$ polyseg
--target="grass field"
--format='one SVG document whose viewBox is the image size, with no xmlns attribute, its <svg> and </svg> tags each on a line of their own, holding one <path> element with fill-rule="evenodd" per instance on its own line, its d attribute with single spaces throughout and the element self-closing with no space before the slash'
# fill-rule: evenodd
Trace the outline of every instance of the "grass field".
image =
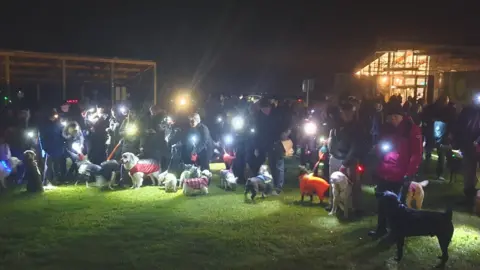
<svg viewBox="0 0 480 270">
<path fill-rule="evenodd" d="M 438 262 L 436 258 L 440 253 L 436 239 L 428 237 L 414 238 L 407 240 L 404 260 L 397 264 L 393 259 L 395 247 L 371 241 L 366 235 L 369 229 L 375 228 L 376 218 L 371 214 L 361 219 L 349 222 L 328 216 L 320 205 L 304 206 L 295 203 L 299 198 L 298 189 L 294 188 L 296 180 L 292 168 L 287 179 L 290 187 L 281 196 L 268 198 L 255 204 L 245 203 L 241 189 L 234 193 L 221 191 L 217 186 L 211 187 L 209 196 L 185 198 L 180 191 L 176 194 L 168 194 L 156 187 L 145 187 L 139 190 L 102 191 L 92 188 L 66 186 L 37 195 L 27 195 L 21 192 L 5 193 L 0 195 L 0 269 L 213 269 L 429 269 Z M 456 229 L 453 241 L 450 247 L 450 260 L 447 267 L 451 269 L 480 269 L 480 218 L 455 211 L 454 216 Z M 431 183 L 426 189 L 425 208 L 443 209 L 445 203 L 461 193 L 461 186 Z M 368 214 L 373 208 L 372 188 L 365 188 L 365 207 Z"/>
</svg>

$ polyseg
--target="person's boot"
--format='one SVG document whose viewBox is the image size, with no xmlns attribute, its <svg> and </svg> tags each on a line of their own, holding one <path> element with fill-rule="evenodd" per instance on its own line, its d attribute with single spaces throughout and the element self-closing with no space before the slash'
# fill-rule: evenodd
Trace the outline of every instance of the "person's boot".
<svg viewBox="0 0 480 270">
<path fill-rule="evenodd" d="M 384 236 L 388 233 L 386 229 L 382 229 L 376 228 L 378 229 L 374 230 L 368 232 L 368 236 L 372 237 L 374 239 L 372 240 L 376 240 Z"/>
</svg>

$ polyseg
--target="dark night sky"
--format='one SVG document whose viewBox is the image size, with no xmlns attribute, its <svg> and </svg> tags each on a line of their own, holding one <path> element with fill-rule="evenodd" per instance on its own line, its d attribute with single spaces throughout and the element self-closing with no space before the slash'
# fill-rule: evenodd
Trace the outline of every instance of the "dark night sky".
<svg viewBox="0 0 480 270">
<path fill-rule="evenodd" d="M 159 86 L 189 86 L 192 82 L 207 91 L 272 91 L 294 93 L 299 90 L 302 78 L 310 76 L 319 78 L 319 87 L 328 87 L 335 72 L 349 71 L 370 51 L 379 37 L 402 39 L 420 38 L 424 41 L 463 44 L 480 44 L 480 17 L 474 13 L 479 9 L 467 4 L 474 1 L 455 1 L 459 6 L 445 5 L 450 1 L 319 1 L 249 1 L 182 1 L 171 1 L 123 1 L 128 4 L 119 5 L 120 1 L 75 1 L 65 1 L 69 4 L 58 5 L 55 1 L 35 1 L 35 5 L 24 1 L 15 1 L 16 4 L 3 4 L 0 19 L 0 48 L 10 49 L 70 53 L 100 56 L 150 59 L 158 62 L 160 75 Z"/>
</svg>

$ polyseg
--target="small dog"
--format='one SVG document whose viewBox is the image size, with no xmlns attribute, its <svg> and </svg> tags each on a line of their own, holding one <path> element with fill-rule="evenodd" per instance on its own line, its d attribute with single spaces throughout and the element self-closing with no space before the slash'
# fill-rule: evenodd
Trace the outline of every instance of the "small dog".
<svg viewBox="0 0 480 270">
<path fill-rule="evenodd" d="M 229 170 L 221 170 L 220 173 L 220 181 L 221 179 L 220 187 L 226 191 L 228 189 L 235 191 L 237 186 L 237 182 L 236 182 L 238 178 Z"/>
<path fill-rule="evenodd" d="M 39 169 L 36 158 L 36 154 L 33 150 L 28 150 L 24 152 L 25 169 L 25 173 L 24 177 L 27 181 L 26 187 L 28 192 L 44 192 L 42 180 L 42 176 Z"/>
<path fill-rule="evenodd" d="M 164 184 L 166 193 L 167 192 L 176 192 L 178 188 L 177 183 L 177 178 L 173 173 L 169 173 L 167 170 L 159 175 L 158 180 L 161 184 Z"/>
<path fill-rule="evenodd" d="M 265 195 L 271 193 L 273 190 L 273 178 L 268 170 L 268 166 L 262 165 L 259 170 L 258 176 L 254 177 L 248 178 L 245 186 L 245 192 L 244 194 L 246 199 L 249 192 L 251 193 L 251 200 L 254 201 L 256 196 L 258 192 L 261 192 L 263 198 L 265 198 Z"/>
<path fill-rule="evenodd" d="M 300 171 L 298 176 L 299 181 L 301 196 L 301 202 L 305 201 L 304 200 L 304 196 L 306 195 L 310 197 L 310 202 L 313 202 L 313 195 L 316 194 L 321 202 L 323 202 L 324 196 L 326 191 L 328 190 L 329 186 L 328 182 L 322 178 L 315 176 L 311 173 L 303 166 L 299 166 Z"/>
<path fill-rule="evenodd" d="M 446 151 L 446 163 L 447 167 L 450 171 L 450 178 L 449 182 L 451 183 L 457 179 L 457 175 L 460 171 L 461 172 L 463 160 L 463 156 L 461 152 L 458 150 L 451 150 L 451 149 Z"/>
<path fill-rule="evenodd" d="M 421 210 L 422 208 L 424 197 L 424 191 L 423 187 L 426 187 L 429 183 L 428 179 L 424 181 L 420 182 L 411 182 L 407 195 L 406 200 L 407 207 L 412 208 L 412 202 L 415 201 L 416 207 L 417 209 Z"/>
<path fill-rule="evenodd" d="M 437 267 L 444 267 L 449 258 L 448 249 L 450 243 L 454 232 L 454 227 L 452 221 L 452 210 L 450 207 L 445 213 L 437 212 L 411 209 L 407 207 L 398 200 L 397 194 L 387 191 L 388 192 L 376 193 L 377 198 L 379 198 L 381 205 L 383 205 L 388 220 L 391 225 L 391 235 L 395 238 L 397 246 L 397 256 L 394 258 L 398 261 L 402 260 L 405 239 L 406 237 L 417 236 L 437 236 L 442 253 L 438 258 L 442 260 Z"/>
<path fill-rule="evenodd" d="M 201 172 L 201 176 L 198 178 L 193 178 L 185 179 L 183 183 L 183 194 L 187 196 L 190 196 L 198 194 L 203 195 L 207 195 L 208 193 L 208 187 L 212 174 L 207 170 L 205 170 Z"/>
<path fill-rule="evenodd" d="M 344 213 L 344 217 L 348 219 L 349 213 L 349 209 L 351 208 L 352 200 L 351 196 L 352 192 L 352 185 L 350 181 L 346 175 L 339 171 L 337 171 L 332 173 L 330 177 L 330 181 L 332 188 L 332 193 L 333 199 L 332 208 L 329 215 L 335 215 L 338 208 L 342 209 Z"/>
<path fill-rule="evenodd" d="M 12 173 L 16 172 L 17 167 L 22 164 L 22 161 L 16 157 L 11 156 L 8 160 L 9 161 L 0 161 L 0 185 L 3 189 L 7 189 L 6 183 L 6 179 Z"/>
<path fill-rule="evenodd" d="M 181 174 L 179 180 L 179 185 L 182 189 L 183 188 L 183 184 L 186 179 L 194 178 L 198 178 L 201 176 L 201 172 L 199 168 L 191 164 L 188 164 L 184 165 L 184 170 Z"/>
<path fill-rule="evenodd" d="M 150 176 L 152 181 L 153 185 L 159 184 L 158 177 L 160 173 L 160 166 L 157 161 L 150 159 L 140 159 L 132 153 L 128 152 L 122 154 L 121 161 L 125 169 L 128 170 L 130 176 L 132 180 L 132 189 L 136 188 L 140 188 L 142 185 L 144 176 Z"/>
</svg>

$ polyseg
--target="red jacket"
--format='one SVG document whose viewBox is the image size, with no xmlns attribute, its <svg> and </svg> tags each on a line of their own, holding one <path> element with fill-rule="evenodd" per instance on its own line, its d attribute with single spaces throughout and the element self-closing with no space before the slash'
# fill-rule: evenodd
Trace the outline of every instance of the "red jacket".
<svg viewBox="0 0 480 270">
<path fill-rule="evenodd" d="M 135 166 L 130 169 L 129 173 L 132 175 L 138 172 L 141 172 L 145 174 L 146 175 L 152 174 L 152 173 L 160 171 L 160 166 L 155 162 L 151 160 L 140 160 Z"/>
<path fill-rule="evenodd" d="M 387 134 L 381 137 L 380 143 L 380 147 L 377 149 L 380 156 L 380 162 L 377 171 L 379 177 L 384 180 L 392 182 L 402 182 L 405 176 L 412 176 L 416 174 L 422 160 L 423 141 L 422 138 L 421 129 L 413 123 L 412 119 L 405 117 L 398 127 L 394 128 Z M 387 153 L 383 153 L 381 147 L 381 143 L 389 143 L 392 147 Z"/>
</svg>

